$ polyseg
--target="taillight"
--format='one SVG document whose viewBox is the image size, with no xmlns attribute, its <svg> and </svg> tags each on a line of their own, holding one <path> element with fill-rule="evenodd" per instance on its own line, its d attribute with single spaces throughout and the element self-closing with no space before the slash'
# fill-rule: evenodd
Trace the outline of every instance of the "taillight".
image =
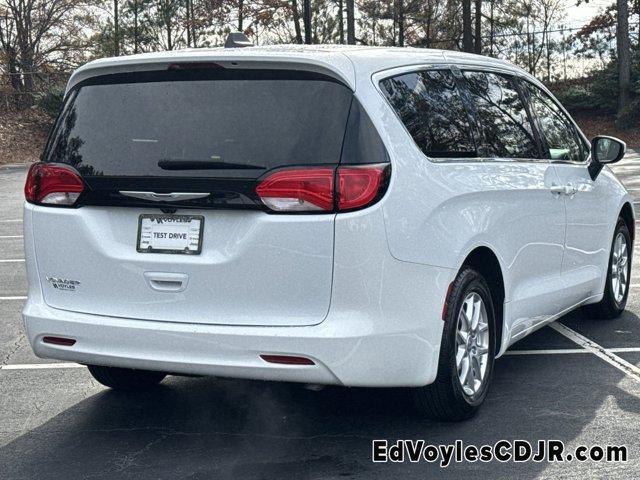
<svg viewBox="0 0 640 480">
<path fill-rule="evenodd" d="M 375 166 L 338 167 L 338 186 L 337 190 L 338 198 L 338 210 L 342 211 L 362 208 L 372 203 L 379 195 L 385 169 L 387 165 L 373 165 Z"/>
<path fill-rule="evenodd" d="M 363 208 L 370 205 L 383 194 L 386 183 L 385 173 L 389 167 L 388 163 L 381 165 L 341 166 L 336 169 L 329 167 L 297 168 L 277 171 L 269 175 L 257 185 L 256 192 L 261 200 L 269 209 L 280 212 L 324 212 L 345 211 Z"/>
<path fill-rule="evenodd" d="M 302 169 L 280 170 L 270 175 L 257 186 L 256 192 L 264 204 L 271 209 L 277 211 L 332 211 L 334 204 L 333 196 L 334 186 L 334 168 L 308 168 Z"/>
<path fill-rule="evenodd" d="M 62 205 L 69 206 L 74 204 L 84 189 L 84 184 L 79 174 L 70 167 L 55 164 L 45 163 L 35 163 L 30 168 L 27 177 L 24 190 L 27 202 L 49 205 Z"/>
</svg>

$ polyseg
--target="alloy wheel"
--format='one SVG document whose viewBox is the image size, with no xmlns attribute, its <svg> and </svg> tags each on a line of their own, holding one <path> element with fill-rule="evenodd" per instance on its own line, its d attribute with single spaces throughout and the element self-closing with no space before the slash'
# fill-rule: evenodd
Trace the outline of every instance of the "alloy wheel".
<svg viewBox="0 0 640 480">
<path fill-rule="evenodd" d="M 611 289 L 616 303 L 620 304 L 624 298 L 627 290 L 629 273 L 628 256 L 629 258 L 627 241 L 625 235 L 621 232 L 619 232 L 616 237 L 613 246 L 613 256 L 611 264 Z"/>
<path fill-rule="evenodd" d="M 459 382 L 465 394 L 469 396 L 475 395 L 481 388 L 485 379 L 489 357 L 489 329 L 487 312 L 483 300 L 477 292 L 471 292 L 465 297 L 458 315 L 456 337 L 456 363 Z"/>
</svg>

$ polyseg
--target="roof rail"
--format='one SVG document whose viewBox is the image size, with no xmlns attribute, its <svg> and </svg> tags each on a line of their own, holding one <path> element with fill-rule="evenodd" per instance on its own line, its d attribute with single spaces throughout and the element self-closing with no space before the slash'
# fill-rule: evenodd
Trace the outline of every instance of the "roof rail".
<svg viewBox="0 0 640 480">
<path fill-rule="evenodd" d="M 254 46 L 252 42 L 241 32 L 230 32 L 225 42 L 224 48 L 240 48 Z"/>
</svg>

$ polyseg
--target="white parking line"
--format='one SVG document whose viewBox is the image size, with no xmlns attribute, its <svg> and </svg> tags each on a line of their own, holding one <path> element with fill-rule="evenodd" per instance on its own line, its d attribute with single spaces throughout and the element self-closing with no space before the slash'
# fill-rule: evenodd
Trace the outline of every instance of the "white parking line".
<svg viewBox="0 0 640 480">
<path fill-rule="evenodd" d="M 50 369 L 60 369 L 77 368 L 81 368 L 85 366 L 75 363 L 52 363 L 50 364 L 17 364 L 1 365 L 0 368 L 2 370 L 27 370 Z"/>
<path fill-rule="evenodd" d="M 23 219 L 2 219 L 4 220 L 0 220 L 0 223 L 19 223 L 23 222 Z"/>
<path fill-rule="evenodd" d="M 615 353 L 629 353 L 640 352 L 640 347 L 616 347 L 612 348 L 608 348 L 607 350 L 608 350 Z"/>
<path fill-rule="evenodd" d="M 25 259 L 0 259 L 0 263 L 18 263 L 25 262 Z"/>
<path fill-rule="evenodd" d="M 598 344 L 562 324 L 558 322 L 552 322 L 549 326 L 561 334 L 592 353 L 640 383 L 640 368 L 636 366 L 616 355 L 610 350 L 606 349 Z"/>
<path fill-rule="evenodd" d="M 519 350 L 509 350 L 503 354 L 506 355 L 525 355 L 570 354 L 575 354 L 592 353 L 591 351 L 583 348 L 578 349 L 553 349 Z M 605 349 L 610 352 L 617 353 L 636 353 L 640 352 L 640 347 L 616 347 Z"/>
<path fill-rule="evenodd" d="M 0 301 L 9 300 L 26 300 L 27 298 L 27 296 L 0 296 Z"/>
<path fill-rule="evenodd" d="M 541 350 L 509 350 L 503 355 L 527 355 L 566 354 L 573 354 L 592 353 L 585 349 L 543 349 Z"/>
<path fill-rule="evenodd" d="M 23 238 L 23 235 L 0 235 L 0 239 L 14 239 Z"/>
</svg>

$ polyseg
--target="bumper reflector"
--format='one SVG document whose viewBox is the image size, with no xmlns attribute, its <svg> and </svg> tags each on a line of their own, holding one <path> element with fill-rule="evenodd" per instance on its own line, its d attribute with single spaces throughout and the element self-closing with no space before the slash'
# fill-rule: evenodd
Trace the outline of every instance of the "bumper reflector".
<svg viewBox="0 0 640 480">
<path fill-rule="evenodd" d="M 44 344 L 45 343 L 64 346 L 72 346 L 76 343 L 75 339 L 61 337 L 49 336 L 45 336 L 42 340 Z"/>
<path fill-rule="evenodd" d="M 269 363 L 281 364 L 296 365 L 316 365 L 312 360 L 305 357 L 292 356 L 280 355 L 259 355 L 263 360 Z"/>
</svg>

